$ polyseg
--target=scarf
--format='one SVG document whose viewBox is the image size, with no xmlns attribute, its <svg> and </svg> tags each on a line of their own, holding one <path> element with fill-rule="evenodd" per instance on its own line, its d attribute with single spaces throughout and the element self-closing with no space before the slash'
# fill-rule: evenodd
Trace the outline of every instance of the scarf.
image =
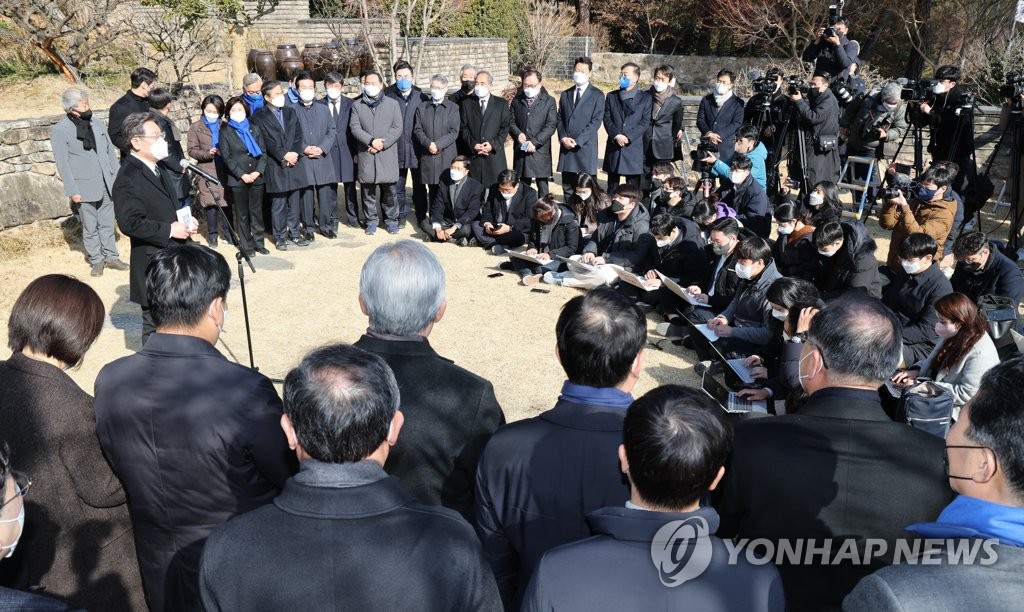
<svg viewBox="0 0 1024 612">
<path fill-rule="evenodd" d="M 551 222 L 541 225 L 540 230 L 539 243 L 542 248 L 541 250 L 545 249 L 550 243 L 552 234 L 554 229 L 561 217 L 561 209 L 556 208 L 554 217 L 552 218 Z"/>
<path fill-rule="evenodd" d="M 380 93 L 376 99 L 370 97 L 364 93 L 362 95 L 362 99 L 365 104 L 371 108 L 375 108 L 381 103 L 385 96 Z"/>
<path fill-rule="evenodd" d="M 559 400 L 579 404 L 627 408 L 633 401 L 632 395 L 613 387 L 605 388 L 597 388 L 565 381 L 563 385 Z"/>
<path fill-rule="evenodd" d="M 652 118 L 656 118 L 659 114 L 664 104 L 674 93 L 673 88 L 669 87 L 664 90 L 663 92 L 659 93 L 652 87 L 650 91 L 653 98 Z"/>
<path fill-rule="evenodd" d="M 76 138 L 82 142 L 83 149 L 87 151 L 96 150 L 96 146 L 95 137 L 91 125 L 91 119 L 92 115 L 91 111 L 87 111 L 84 117 L 77 116 L 69 112 L 67 116 L 71 122 L 76 126 Z"/>
<path fill-rule="evenodd" d="M 255 158 L 261 156 L 262 152 L 251 133 L 249 120 L 247 119 L 240 123 L 230 120 L 228 121 L 228 125 L 234 128 L 245 145 L 250 155 Z"/>
<path fill-rule="evenodd" d="M 205 114 L 201 115 L 201 119 L 206 126 L 211 132 L 212 135 L 211 148 L 217 148 L 219 144 L 219 129 L 222 121 L 218 118 L 215 122 L 209 122 L 206 118 Z"/>
<path fill-rule="evenodd" d="M 244 94 L 243 99 L 249 106 L 250 116 L 254 115 L 259 110 L 267 104 L 262 94 L 258 94 L 252 95 L 248 94 Z"/>
<path fill-rule="evenodd" d="M 935 522 L 915 523 L 905 529 L 927 538 L 945 539 L 950 538 L 976 538 L 997 539 L 1002 544 L 1024 548 L 1024 508 L 1007 506 L 961 495 L 948 505 L 940 514 Z"/>
<path fill-rule="evenodd" d="M 721 109 L 730 97 L 731 98 L 734 95 L 731 91 L 724 95 L 713 94 L 716 106 Z"/>
</svg>

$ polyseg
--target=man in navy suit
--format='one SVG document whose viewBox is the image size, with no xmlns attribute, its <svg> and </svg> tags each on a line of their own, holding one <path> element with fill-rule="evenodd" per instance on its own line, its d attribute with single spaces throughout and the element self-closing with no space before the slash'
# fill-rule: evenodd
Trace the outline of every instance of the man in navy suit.
<svg viewBox="0 0 1024 612">
<path fill-rule="evenodd" d="M 453 242 L 461 246 L 467 246 L 469 239 L 473 236 L 472 223 L 479 217 L 482 203 L 483 186 L 469 175 L 471 164 L 467 157 L 459 155 L 453 160 L 449 170 L 441 175 L 439 186 L 432 202 L 429 216 L 421 224 L 421 229 L 431 240 L 441 242 Z"/>
<path fill-rule="evenodd" d="M 589 57 L 580 57 L 575 60 L 573 78 L 575 85 L 561 93 L 559 101 L 558 118 L 558 132 L 560 151 L 557 169 L 561 174 L 565 199 L 573 194 L 578 175 L 583 172 L 595 177 L 597 173 L 598 132 L 604 116 L 605 96 L 600 90 L 589 85 L 589 81 L 593 63 Z"/>
<path fill-rule="evenodd" d="M 640 69 L 637 64 L 630 62 L 623 65 L 620 70 L 619 90 L 607 95 L 604 113 L 604 126 L 608 136 L 604 159 L 604 169 L 608 174 L 608 188 L 609 192 L 620 183 L 620 177 L 625 177 L 627 183 L 639 186 L 644 164 L 644 136 L 651 122 L 653 98 L 647 91 L 641 91 L 638 87 Z"/>
<path fill-rule="evenodd" d="M 336 123 L 337 130 L 336 140 L 327 157 L 335 164 L 344 197 L 344 224 L 351 227 L 358 227 L 355 165 L 353 152 L 355 148 L 349 125 L 352 100 L 343 94 L 343 76 L 333 71 L 326 75 L 324 82 L 327 96 L 318 102 L 326 105 Z M 331 233 L 336 235 L 337 227 L 331 227 Z"/>
<path fill-rule="evenodd" d="M 286 105 L 283 83 L 276 81 L 266 81 L 262 89 L 267 104 L 252 116 L 253 123 L 258 126 L 264 135 L 268 158 L 267 171 L 267 191 L 271 197 L 272 226 L 277 250 L 283 251 L 287 250 L 286 238 L 290 238 L 296 246 L 305 246 L 310 243 L 303 236 L 299 225 L 300 219 L 299 190 L 308 184 L 301 154 L 303 147 L 303 133 L 299 118 L 292 107 Z"/>
<path fill-rule="evenodd" d="M 187 223 L 178 222 L 175 192 L 166 170 L 157 163 L 168 156 L 168 144 L 152 112 L 129 114 L 120 127 L 129 151 L 124 159 L 113 185 L 113 196 L 115 216 L 120 230 L 131 239 L 129 299 L 142 307 L 142 344 L 156 330 L 148 306 L 145 280 L 147 267 L 153 255 L 173 241 L 184 241 L 199 230 L 194 218 Z"/>
<path fill-rule="evenodd" d="M 397 101 L 401 110 L 403 119 L 403 128 L 402 135 L 398 142 L 399 178 L 395 185 L 395 199 L 398 210 L 398 228 L 404 228 L 407 222 L 407 218 L 411 211 L 406 195 L 406 178 L 411 172 L 413 187 L 413 211 L 426 209 L 427 188 L 420 178 L 417 147 L 413 136 L 414 120 L 419 107 L 429 100 L 420 88 L 416 86 L 411 65 L 402 59 L 394 64 L 395 84 L 384 89 L 385 95 Z"/>
</svg>

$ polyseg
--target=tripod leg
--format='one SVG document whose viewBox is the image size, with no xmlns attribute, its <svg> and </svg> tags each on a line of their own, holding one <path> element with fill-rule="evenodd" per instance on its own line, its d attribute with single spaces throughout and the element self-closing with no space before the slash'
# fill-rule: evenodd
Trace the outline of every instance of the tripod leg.
<svg viewBox="0 0 1024 612">
<path fill-rule="evenodd" d="M 244 322 L 245 324 L 247 346 L 250 364 L 250 368 L 255 371 L 258 371 L 255 365 L 254 360 L 250 322 L 247 304 L 247 298 L 244 275 L 244 260 L 241 252 L 239 251 L 236 256 L 242 301 Z"/>
</svg>

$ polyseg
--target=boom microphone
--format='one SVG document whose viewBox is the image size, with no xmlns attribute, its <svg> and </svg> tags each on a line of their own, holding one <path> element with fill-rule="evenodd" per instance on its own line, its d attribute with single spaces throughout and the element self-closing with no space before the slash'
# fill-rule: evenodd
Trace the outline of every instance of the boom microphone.
<svg viewBox="0 0 1024 612">
<path fill-rule="evenodd" d="M 221 186 L 221 182 L 216 178 L 185 159 L 180 159 L 179 165 L 183 170 L 187 170 L 218 186 Z"/>
</svg>

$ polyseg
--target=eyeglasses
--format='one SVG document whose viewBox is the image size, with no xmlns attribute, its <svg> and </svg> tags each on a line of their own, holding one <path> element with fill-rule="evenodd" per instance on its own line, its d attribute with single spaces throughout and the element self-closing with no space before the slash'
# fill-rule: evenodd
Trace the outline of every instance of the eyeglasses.
<svg viewBox="0 0 1024 612">
<path fill-rule="evenodd" d="M 982 445 L 945 445 L 946 452 L 943 457 L 943 463 L 946 475 L 949 478 L 965 480 L 973 480 L 972 477 L 957 476 L 949 473 L 949 464 L 948 449 L 983 449 L 992 452 L 996 467 L 998 471 L 998 458 L 995 454 L 994 450 L 990 447 Z"/>
<path fill-rule="evenodd" d="M 12 470 L 11 475 L 15 482 L 16 486 L 16 492 L 14 496 L 5 500 L 0 505 L 0 509 L 18 497 L 24 497 L 27 493 L 33 481 L 27 474 L 19 471 Z"/>
<path fill-rule="evenodd" d="M 148 135 L 144 134 L 139 136 L 140 139 L 149 140 L 153 140 L 158 139 L 163 137 L 163 133 L 155 135 Z"/>
</svg>

